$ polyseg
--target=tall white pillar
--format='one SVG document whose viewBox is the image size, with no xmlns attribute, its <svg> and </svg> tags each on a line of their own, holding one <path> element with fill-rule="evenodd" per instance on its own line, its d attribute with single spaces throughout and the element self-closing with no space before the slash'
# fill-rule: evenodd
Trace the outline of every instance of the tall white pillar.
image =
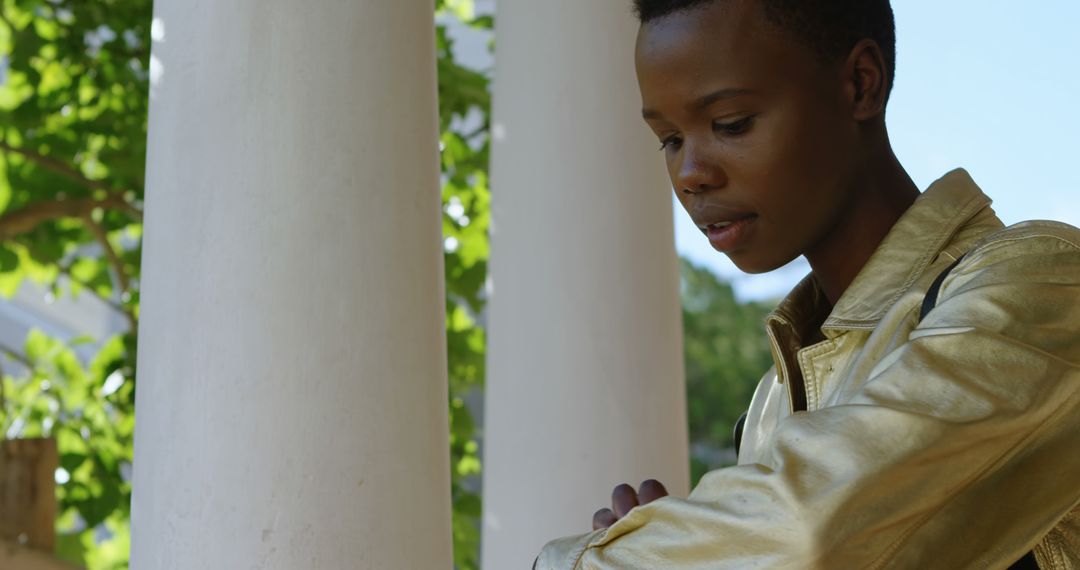
<svg viewBox="0 0 1080 570">
<path fill-rule="evenodd" d="M 451 566 L 448 430 L 433 14 L 431 0 L 300 2 L 289 0 L 158 0 L 155 5 L 148 185 L 133 500 L 133 568 L 137 570 L 194 569 L 433 569 Z"/>
<path fill-rule="evenodd" d="M 689 479 L 682 339 L 670 191 L 656 140 L 642 122 L 640 98 L 632 63 L 636 28 L 628 0 L 499 0 L 497 5 L 494 119 L 491 285 L 485 422 L 483 564 L 488 569 L 527 568 L 547 539 L 588 531 L 593 511 L 609 504 L 612 487 L 621 482 L 636 484 L 647 478 L 661 479 L 673 494 L 686 495 Z"/>
</svg>

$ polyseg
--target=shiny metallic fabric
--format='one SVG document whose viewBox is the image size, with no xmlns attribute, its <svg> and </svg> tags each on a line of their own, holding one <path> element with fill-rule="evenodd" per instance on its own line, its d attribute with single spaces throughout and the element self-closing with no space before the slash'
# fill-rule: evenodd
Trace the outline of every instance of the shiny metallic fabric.
<svg viewBox="0 0 1080 570">
<path fill-rule="evenodd" d="M 931 186 L 897 223 L 832 310 L 810 276 L 797 286 L 766 320 L 776 365 L 761 381 L 751 403 L 738 465 L 708 473 L 687 499 L 668 497 L 635 509 L 608 529 L 549 542 L 536 562 L 539 570 L 678 569 L 1005 569 L 1033 549 L 1042 569 L 1080 570 L 1080 230 L 1057 222 L 1026 222 L 1005 229 L 968 173 L 957 169 Z M 967 253 L 944 281 L 936 307 L 920 323 L 919 310 L 926 291 L 942 270 Z"/>
</svg>

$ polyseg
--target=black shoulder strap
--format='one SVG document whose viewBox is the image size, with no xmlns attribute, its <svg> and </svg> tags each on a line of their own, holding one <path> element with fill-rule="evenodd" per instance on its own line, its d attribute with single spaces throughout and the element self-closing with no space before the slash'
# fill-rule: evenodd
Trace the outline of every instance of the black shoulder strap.
<svg viewBox="0 0 1080 570">
<path fill-rule="evenodd" d="M 1009 567 L 1008 570 L 1039 570 L 1039 566 L 1033 551 L 1031 551 L 1018 561 Z"/>
<path fill-rule="evenodd" d="M 941 273 L 932 284 L 926 294 L 923 301 L 920 313 L 919 321 L 921 321 L 936 305 L 939 292 L 943 282 L 947 276 L 960 262 L 964 256 L 962 255 Z M 744 429 L 748 413 L 743 413 L 736 422 L 734 428 L 733 439 L 736 456 L 737 458 L 740 451 Z"/>
<path fill-rule="evenodd" d="M 940 273 L 928 290 L 924 298 L 920 312 L 920 323 L 936 305 L 942 283 L 948 275 L 960 262 L 964 257 L 963 255 Z M 1029 552 L 1010 566 L 1008 570 L 1040 570 L 1033 552 Z M 743 413 L 735 424 L 733 437 L 736 456 L 737 458 L 741 448 L 741 442 L 748 413 Z"/>
<path fill-rule="evenodd" d="M 936 305 L 942 283 L 950 272 L 960 263 L 964 256 L 962 255 L 948 267 L 937 277 L 928 290 L 924 298 L 920 312 L 919 321 L 921 322 Z"/>
<path fill-rule="evenodd" d="M 737 458 L 741 449 L 741 442 L 746 421 L 748 416 L 748 412 L 744 412 L 735 423 L 733 431 L 733 439 L 736 458 Z"/>
<path fill-rule="evenodd" d="M 924 298 L 920 312 L 919 321 L 921 322 L 936 305 L 942 283 L 948 275 L 960 262 L 964 256 L 962 255 L 941 273 L 937 277 L 928 290 Z M 1008 568 L 1008 570 L 1040 570 L 1033 552 L 1029 552 L 1024 556 Z"/>
</svg>

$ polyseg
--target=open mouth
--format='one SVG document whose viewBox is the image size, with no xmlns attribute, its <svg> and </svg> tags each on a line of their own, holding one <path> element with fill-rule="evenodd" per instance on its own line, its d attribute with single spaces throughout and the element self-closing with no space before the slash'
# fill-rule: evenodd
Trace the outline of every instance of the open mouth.
<svg viewBox="0 0 1080 570">
<path fill-rule="evenodd" d="M 751 215 L 735 220 L 717 222 L 697 227 L 707 236 L 712 232 L 725 229 L 742 223 L 751 221 L 757 218 L 757 215 L 749 214 Z"/>
<path fill-rule="evenodd" d="M 700 228 L 707 236 L 710 229 L 721 229 L 730 226 L 736 222 L 730 221 L 728 222 L 720 222 L 708 225 Z"/>
<path fill-rule="evenodd" d="M 744 246 L 752 234 L 754 223 L 757 219 L 757 215 L 752 215 L 736 220 L 716 222 L 700 228 L 707 237 L 714 249 L 723 252 L 729 252 Z"/>
</svg>

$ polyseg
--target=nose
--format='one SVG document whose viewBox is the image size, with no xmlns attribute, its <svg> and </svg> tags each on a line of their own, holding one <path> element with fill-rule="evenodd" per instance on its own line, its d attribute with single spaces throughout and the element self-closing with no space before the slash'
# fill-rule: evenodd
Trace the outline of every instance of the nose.
<svg viewBox="0 0 1080 570">
<path fill-rule="evenodd" d="M 674 172 L 675 176 L 673 182 L 680 193 L 691 194 L 699 194 L 722 188 L 726 185 L 728 180 L 725 172 L 716 156 L 710 152 L 709 145 L 695 144 L 685 141 L 681 151 L 679 161 Z"/>
</svg>

